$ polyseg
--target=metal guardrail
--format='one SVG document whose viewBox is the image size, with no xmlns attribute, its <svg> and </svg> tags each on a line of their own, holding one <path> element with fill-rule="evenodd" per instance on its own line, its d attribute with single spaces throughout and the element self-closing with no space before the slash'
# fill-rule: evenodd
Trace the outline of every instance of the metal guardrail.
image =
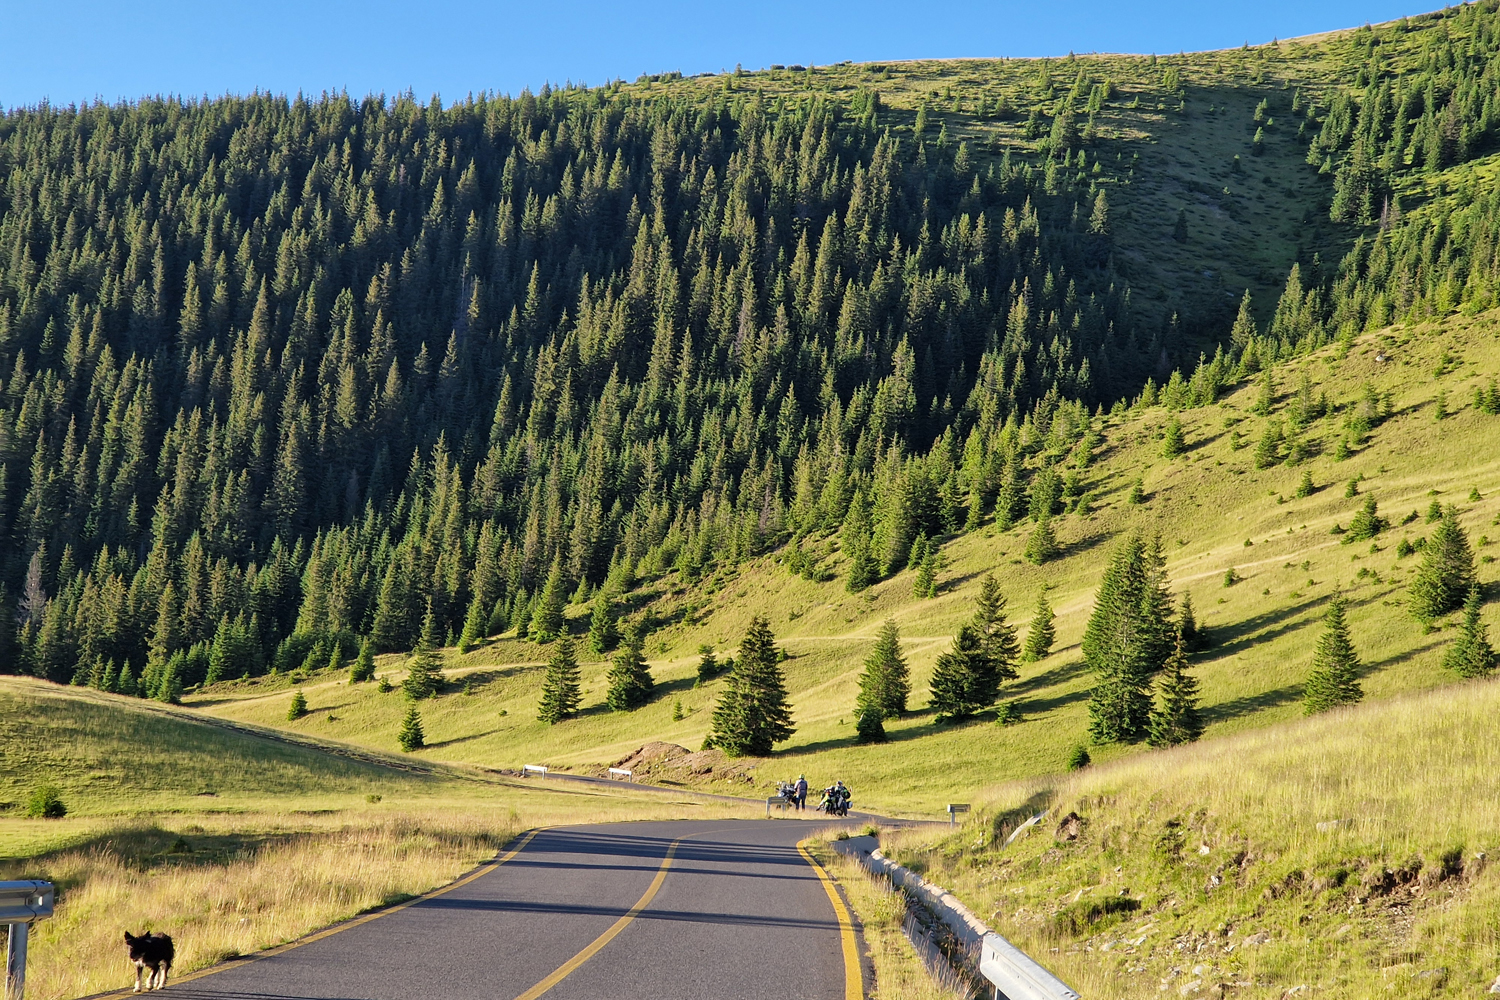
<svg viewBox="0 0 1500 1000">
<path fill-rule="evenodd" d="M 633 771 L 629 769 L 611 767 L 607 770 L 611 778 L 618 778 L 622 780 L 633 782 Z"/>
<path fill-rule="evenodd" d="M 544 777 L 549 773 L 549 768 L 545 766 L 527 764 L 522 767 L 522 776 L 524 777 L 530 774 L 534 773 Z"/>
<path fill-rule="evenodd" d="M 1000 935 L 990 932 L 983 937 L 979 972 L 995 987 L 996 1000 L 1079 1000 L 1079 994 Z"/>
<path fill-rule="evenodd" d="M 947 805 L 946 810 L 950 818 L 950 827 L 956 826 L 957 814 L 965 814 L 970 812 L 970 804 L 964 803 L 951 803 Z"/>
<path fill-rule="evenodd" d="M 0 922 L 8 925 L 4 987 L 0 997 L 4 1000 L 22 1000 L 24 993 L 27 950 L 30 925 L 35 920 L 51 916 L 54 910 L 55 890 L 52 882 L 27 880 L 0 882 Z"/>
</svg>

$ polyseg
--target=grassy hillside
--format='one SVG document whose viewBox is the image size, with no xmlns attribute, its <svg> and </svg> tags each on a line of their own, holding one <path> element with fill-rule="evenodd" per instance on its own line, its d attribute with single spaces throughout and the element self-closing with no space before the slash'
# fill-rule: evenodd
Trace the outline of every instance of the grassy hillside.
<svg viewBox="0 0 1500 1000">
<path fill-rule="evenodd" d="M 1494 917 L 1500 882 L 1494 861 L 1498 828 L 1493 778 L 1500 765 L 1492 720 L 1500 705 L 1500 684 L 1487 680 L 1397 698 L 1217 741 L 1145 755 L 1058 779 L 1013 783 L 983 792 L 969 824 L 935 844 L 909 832 L 887 836 L 886 850 L 954 891 L 995 927 L 1045 963 L 1086 997 L 1138 998 L 1173 994 L 1270 998 L 1287 996 L 1368 997 L 1476 996 L 1492 985 L 1500 955 L 1500 937 Z M 1049 806 L 1047 819 L 1005 848 L 1002 842 L 1022 817 Z"/>
<path fill-rule="evenodd" d="M 804 771 L 815 784 L 841 777 L 854 786 L 861 806 L 926 813 L 988 781 L 1060 771 L 1072 746 L 1086 739 L 1088 674 L 1077 647 L 1102 568 L 1118 539 L 1132 531 L 1162 534 L 1174 590 L 1190 592 L 1212 647 L 1194 659 L 1210 737 L 1294 719 L 1325 601 L 1338 588 L 1350 598 L 1354 640 L 1365 665 L 1364 690 L 1372 700 L 1452 682 L 1439 665 L 1448 630 L 1427 631 L 1403 609 L 1404 589 L 1419 556 L 1398 557 L 1397 542 L 1423 537 L 1430 503 L 1455 503 L 1479 555 L 1481 579 L 1494 580 L 1489 536 L 1500 538 L 1500 421 L 1473 409 L 1472 392 L 1500 372 L 1495 314 L 1368 334 L 1346 351 L 1333 346 L 1274 370 L 1277 399 L 1270 417 L 1254 415 L 1261 388 L 1248 382 L 1214 406 L 1180 412 L 1190 451 L 1173 461 L 1161 458 L 1161 429 L 1171 414 L 1162 406 L 1138 406 L 1098 419 L 1103 442 L 1081 476 L 1096 498 L 1092 512 L 1058 520 L 1062 557 L 1037 567 L 1020 559 L 1031 525 L 999 533 L 991 524 L 948 541 L 937 599 L 913 599 L 910 569 L 856 596 L 845 592 L 842 578 L 820 584 L 790 574 L 772 554 L 737 574 L 687 586 L 670 574 L 638 594 L 666 624 L 649 639 L 659 697 L 636 713 L 612 713 L 603 708 L 605 662 L 586 664 L 584 717 L 550 728 L 534 720 L 544 649 L 506 636 L 463 657 L 449 652 L 450 691 L 422 708 L 431 747 L 417 756 L 504 768 L 535 762 L 583 768 L 611 763 L 652 739 L 699 747 L 722 680 L 694 687 L 695 651 L 704 642 L 730 652 L 752 613 L 766 613 L 791 658 L 785 664 L 799 732 L 768 762 L 747 761 L 760 785 Z M 1058 615 L 1056 651 L 1003 687 L 1001 700 L 1015 700 L 1024 721 L 1017 725 L 938 725 L 923 709 L 932 664 L 971 609 L 981 576 L 994 571 L 1022 628 L 1044 586 Z M 285 721 L 293 684 L 286 676 L 216 686 L 188 703 L 211 713 L 392 750 L 405 703 L 401 695 L 316 674 L 300 684 L 312 714 L 293 724 Z M 852 710 L 860 664 L 882 619 L 899 621 L 914 680 L 913 714 L 888 724 L 890 744 L 855 746 Z M 1285 420 L 1304 374 L 1335 410 L 1302 434 L 1311 458 L 1256 471 L 1252 455 L 1268 421 Z M 1390 396 L 1393 412 L 1362 448 L 1341 462 L 1333 454 L 1346 414 L 1369 386 Z M 1368 495 L 1377 498 L 1382 514 L 1397 523 L 1370 544 L 1346 545 L 1330 529 L 1347 523 Z M 1117 744 L 1092 751 L 1100 761 L 1136 751 Z M 1317 486 L 1309 498 L 1294 497 L 1304 470 Z M 1147 502 L 1133 506 L 1127 497 L 1139 476 Z M 393 656 L 382 668 L 399 681 L 404 660 Z M 1445 394 L 1448 419 L 1434 419 L 1437 394 Z M 586 608 L 574 607 L 574 627 L 583 630 Z M 1357 497 L 1345 497 L 1349 480 L 1359 480 Z M 687 717 L 670 718 L 679 700 Z M 1224 586 L 1231 567 L 1240 582 Z"/>
</svg>

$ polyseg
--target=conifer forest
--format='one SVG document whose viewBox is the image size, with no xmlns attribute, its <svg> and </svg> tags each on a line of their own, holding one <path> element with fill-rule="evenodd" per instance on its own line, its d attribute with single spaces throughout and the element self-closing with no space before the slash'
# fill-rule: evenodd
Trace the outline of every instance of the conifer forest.
<svg viewBox="0 0 1500 1000">
<path fill-rule="evenodd" d="M 1491 0 L 1338 36 L 1314 61 L 1283 50 L 1224 53 L 1264 95 L 1242 130 L 1245 161 L 1278 142 L 1320 201 L 1268 295 L 1151 269 L 1119 234 L 1151 225 L 1177 240 L 1186 218 L 1138 193 L 1127 113 L 1146 101 L 1169 117 L 1213 102 L 1212 82 L 1185 57 L 1004 61 L 989 86 L 894 91 L 900 66 L 797 68 L 418 102 L 412 95 L 247 96 L 12 108 L 0 116 L 0 668 L 165 701 L 206 682 L 351 659 L 365 642 L 387 653 L 518 629 L 552 638 L 565 600 L 623 600 L 637 581 L 675 570 L 691 581 L 784 546 L 794 573 L 847 575 L 852 590 L 937 556 L 928 540 L 1079 507 L 1100 413 L 1144 396 L 1176 410 L 1206 405 L 1272 363 L 1401 319 L 1493 306 L 1500 283 L 1500 187 L 1426 188 L 1421 179 L 1500 149 L 1500 5 Z M 1122 662 L 1101 695 L 1106 736 L 1142 736 L 1152 724 L 1140 668 Z M 1163 594 L 1148 539 L 1116 558 L 1117 589 Z M 1174 651 L 1165 596 L 1151 635 L 1151 672 Z M 1381 419 L 1378 399 L 1350 425 Z"/>
</svg>

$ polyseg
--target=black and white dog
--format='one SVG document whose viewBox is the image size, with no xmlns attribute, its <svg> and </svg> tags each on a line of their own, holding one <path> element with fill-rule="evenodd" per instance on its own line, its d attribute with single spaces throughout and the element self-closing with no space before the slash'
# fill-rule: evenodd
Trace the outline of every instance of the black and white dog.
<svg viewBox="0 0 1500 1000">
<path fill-rule="evenodd" d="M 141 978 L 143 970 L 150 970 L 146 980 L 147 991 L 164 987 L 175 955 L 174 945 L 171 937 L 161 933 L 148 933 L 135 937 L 127 931 L 124 935 L 130 962 L 136 967 L 136 979 L 134 993 L 142 990 Z"/>
</svg>

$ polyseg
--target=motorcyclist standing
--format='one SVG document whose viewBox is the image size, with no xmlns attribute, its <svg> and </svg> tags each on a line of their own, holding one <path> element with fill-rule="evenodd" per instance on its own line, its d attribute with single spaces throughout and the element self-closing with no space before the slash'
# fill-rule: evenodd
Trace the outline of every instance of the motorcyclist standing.
<svg viewBox="0 0 1500 1000">
<path fill-rule="evenodd" d="M 798 810 L 804 810 L 809 787 L 808 783 L 804 775 L 800 775 L 794 786 L 795 796 L 795 805 Z"/>
</svg>

